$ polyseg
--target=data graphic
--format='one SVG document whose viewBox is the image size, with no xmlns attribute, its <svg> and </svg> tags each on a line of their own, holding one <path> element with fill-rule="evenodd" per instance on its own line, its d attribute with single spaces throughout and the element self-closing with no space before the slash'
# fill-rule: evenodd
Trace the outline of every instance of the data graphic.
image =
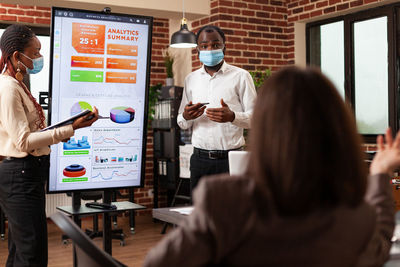
<svg viewBox="0 0 400 267">
<path fill-rule="evenodd" d="M 86 169 L 81 165 L 77 164 L 73 164 L 68 166 L 67 166 L 63 171 L 64 176 L 69 177 L 78 177 L 82 176 L 86 174 Z"/>
<path fill-rule="evenodd" d="M 52 146 L 49 184 L 49 192 L 58 192 L 91 189 L 133 187 L 141 187 L 144 183 L 146 128 L 145 122 L 147 117 L 146 102 L 149 79 L 152 21 L 152 17 L 118 14 L 106 14 L 99 12 L 53 7 L 51 30 L 51 94 L 50 116 L 52 124 L 86 110 L 98 109 L 99 119 L 89 128 L 82 128 L 75 130 L 75 135 L 65 142 Z"/>
<path fill-rule="evenodd" d="M 118 166 L 120 167 L 116 167 L 114 170 L 106 169 L 102 169 L 99 167 L 94 167 L 93 169 L 91 178 L 93 182 L 98 182 L 111 180 L 116 181 L 122 180 L 133 179 L 135 179 L 133 180 L 139 179 L 138 173 L 139 174 L 137 169 L 131 169 L 128 167 L 122 166 Z"/>
<path fill-rule="evenodd" d="M 133 108 L 129 107 L 114 107 L 110 112 L 110 118 L 113 122 L 118 123 L 128 123 L 134 120 L 135 116 L 135 111 Z"/>
<path fill-rule="evenodd" d="M 88 141 L 88 137 L 86 136 L 82 136 L 82 139 L 76 141 L 74 137 L 70 138 L 68 141 L 63 143 L 63 149 L 66 150 L 77 150 L 86 149 L 90 149 L 91 147 Z"/>
<path fill-rule="evenodd" d="M 71 108 L 70 111 L 70 115 L 73 116 L 85 110 L 93 110 L 92 106 L 88 103 L 84 101 L 78 101 L 80 102 L 76 102 Z"/>
<path fill-rule="evenodd" d="M 136 147 L 136 148 L 140 147 L 141 139 L 140 132 L 140 128 L 107 128 L 109 129 L 98 130 L 94 131 L 93 136 L 93 144 L 96 148 L 99 147 Z"/>
</svg>

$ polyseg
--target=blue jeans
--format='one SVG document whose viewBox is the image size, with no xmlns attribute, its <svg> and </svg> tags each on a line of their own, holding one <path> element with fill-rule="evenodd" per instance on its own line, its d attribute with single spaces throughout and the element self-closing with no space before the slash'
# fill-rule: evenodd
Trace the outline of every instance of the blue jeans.
<svg viewBox="0 0 400 267">
<path fill-rule="evenodd" d="M 49 161 L 49 157 L 40 157 L 28 156 L 24 158 L 14 158 L 10 160 L 4 160 L 0 165 L 0 204 L 8 218 L 8 245 L 9 253 L 6 265 L 7 267 L 16 266 L 35 266 L 40 267 L 47 266 L 48 255 L 47 232 L 47 224 L 45 210 L 45 183 L 48 177 Z"/>
</svg>

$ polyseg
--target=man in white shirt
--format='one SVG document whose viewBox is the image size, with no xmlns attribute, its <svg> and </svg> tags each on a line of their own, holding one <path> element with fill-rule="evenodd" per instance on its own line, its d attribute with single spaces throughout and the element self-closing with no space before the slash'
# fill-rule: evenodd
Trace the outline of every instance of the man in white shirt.
<svg viewBox="0 0 400 267">
<path fill-rule="evenodd" d="M 250 121 L 256 94 L 254 83 L 249 73 L 245 70 L 228 64 L 223 60 L 225 52 L 225 36 L 221 29 L 212 25 L 208 25 L 199 30 L 196 37 L 199 60 L 204 64 L 201 68 L 188 75 L 185 80 L 184 90 L 177 120 L 178 125 L 183 129 L 193 128 L 192 143 L 194 147 L 194 151 L 190 161 L 191 181 L 192 191 L 202 176 L 227 172 L 229 171 L 228 158 L 228 150 L 241 150 L 245 142 L 242 129 L 250 127 Z"/>
</svg>

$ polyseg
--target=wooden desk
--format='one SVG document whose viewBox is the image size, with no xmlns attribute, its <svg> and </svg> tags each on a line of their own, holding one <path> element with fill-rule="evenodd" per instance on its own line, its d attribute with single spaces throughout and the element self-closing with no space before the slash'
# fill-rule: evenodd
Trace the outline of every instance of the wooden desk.
<svg viewBox="0 0 400 267">
<path fill-rule="evenodd" d="M 188 215 L 185 215 L 175 211 L 171 211 L 170 209 L 175 209 L 180 207 L 168 207 L 166 208 L 161 208 L 153 209 L 152 212 L 153 218 L 158 220 L 176 225 L 180 225 L 186 219 Z"/>
</svg>

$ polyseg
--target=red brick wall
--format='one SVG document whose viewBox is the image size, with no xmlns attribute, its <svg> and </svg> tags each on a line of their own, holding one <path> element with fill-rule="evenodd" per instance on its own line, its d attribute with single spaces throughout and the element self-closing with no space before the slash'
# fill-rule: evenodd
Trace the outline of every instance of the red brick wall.
<svg viewBox="0 0 400 267">
<path fill-rule="evenodd" d="M 192 31 L 196 32 L 201 27 L 205 25 L 212 24 L 220 27 L 225 33 L 227 38 L 226 45 L 226 56 L 225 58 L 227 62 L 251 71 L 257 69 L 263 69 L 268 68 L 274 70 L 278 69 L 285 65 L 294 64 L 294 22 L 305 20 L 337 12 L 358 8 L 363 5 L 380 2 L 384 2 L 384 0 L 210 0 L 211 15 L 194 21 L 191 24 Z M 197 55 L 197 51 L 193 50 L 193 69 L 197 69 L 200 65 Z"/>
<path fill-rule="evenodd" d="M 162 50 L 168 48 L 169 44 L 169 19 L 159 19 L 155 18 L 153 22 L 153 28 L 152 47 L 151 70 L 151 79 L 150 84 L 153 85 L 160 83 L 165 84 L 166 75 L 166 71 L 163 60 L 162 54 Z"/>
<path fill-rule="evenodd" d="M 0 4 L 0 23 L 26 23 L 30 25 L 41 26 L 47 27 L 50 25 L 51 9 L 44 7 L 9 4 Z M 154 22 L 152 44 L 151 73 L 150 84 L 153 85 L 159 82 L 163 83 L 165 82 L 166 74 L 165 67 L 163 63 L 161 50 L 167 47 L 169 43 L 169 23 L 168 19 L 161 19 L 155 18 Z M 145 175 L 145 185 L 143 188 L 135 189 L 135 202 L 150 208 L 146 210 L 137 212 L 141 214 L 151 213 L 151 209 L 153 206 L 153 198 L 148 191 L 153 189 L 153 143 L 152 132 L 149 130 L 147 141 L 147 151 Z M 165 191 L 160 197 L 160 205 L 166 203 Z"/>
<path fill-rule="evenodd" d="M 226 53 L 225 60 L 229 63 L 250 71 L 267 68 L 275 70 L 289 63 L 288 58 L 288 54 L 294 53 L 292 41 L 288 38 L 294 33 L 287 29 L 287 10 L 285 1 L 280 0 L 212 0 L 210 1 L 211 15 L 192 22 L 192 30 L 196 32 L 201 27 L 209 24 L 213 24 L 221 28 L 224 32 L 226 36 Z M 198 60 L 196 51 L 194 49 L 193 58 L 193 68 L 196 69 L 201 65 Z"/>
</svg>

